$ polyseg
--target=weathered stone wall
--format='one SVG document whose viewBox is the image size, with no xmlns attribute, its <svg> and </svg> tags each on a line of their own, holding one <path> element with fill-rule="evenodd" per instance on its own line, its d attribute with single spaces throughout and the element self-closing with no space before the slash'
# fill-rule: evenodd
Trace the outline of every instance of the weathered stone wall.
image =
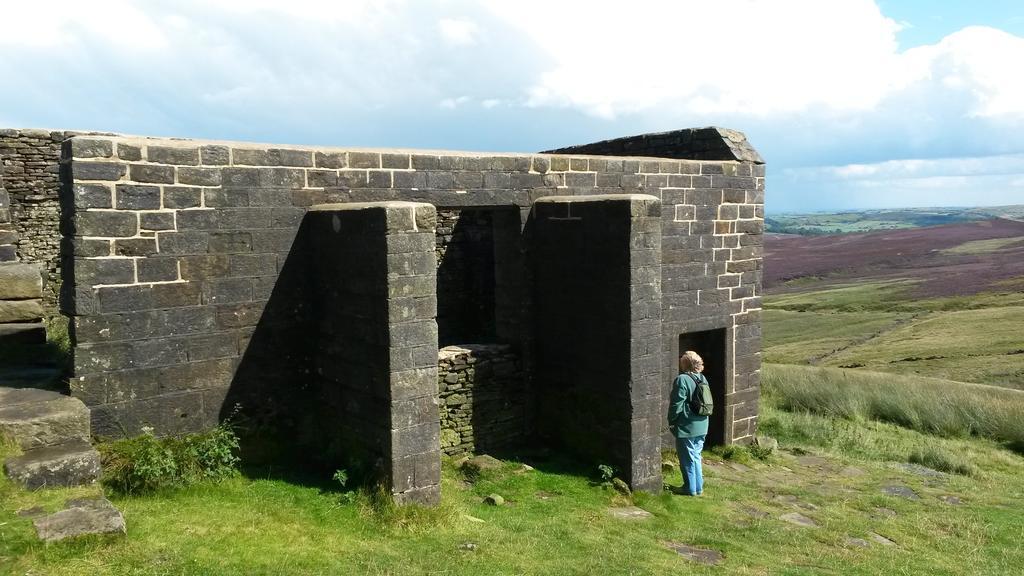
<svg viewBox="0 0 1024 576">
<path fill-rule="evenodd" d="M 536 378 L 540 431 L 546 441 L 565 451 L 617 467 L 634 488 L 657 491 L 662 485 L 659 434 L 664 417 L 661 408 L 661 306 L 660 273 L 661 205 L 655 196 L 637 194 L 548 197 L 537 201 L 531 220 L 531 256 L 535 281 L 536 341 Z"/>
<path fill-rule="evenodd" d="M 509 345 L 489 344 L 469 344 L 443 347 L 438 354 L 438 381 L 441 431 L 440 438 L 442 451 L 450 456 L 498 451 L 520 445 L 526 440 L 526 411 L 527 397 L 521 359 Z"/>
<path fill-rule="evenodd" d="M 0 129 L 0 174 L 5 182 L 4 186 L 10 196 L 11 230 L 18 235 L 14 245 L 21 262 L 39 263 L 45 271 L 43 302 L 47 316 L 57 312 L 57 288 L 60 283 L 59 254 L 60 240 L 59 227 L 60 209 L 59 202 L 60 180 L 58 170 L 62 141 L 78 132 L 65 131 Z M 5 245 L 3 227 L 0 223 L 0 245 Z M 11 249 L 0 248 L 0 258 Z"/>
<path fill-rule="evenodd" d="M 317 452 L 338 452 L 333 468 L 374 465 L 397 501 L 433 504 L 440 500 L 440 454 L 436 351 L 438 347 L 436 317 L 435 207 L 423 203 L 390 202 L 386 203 L 325 205 L 312 207 L 305 224 L 304 240 L 316 249 L 310 272 L 316 280 L 313 295 L 318 386 L 308 394 L 320 415 L 309 427 L 318 436 L 309 448 Z"/>
<path fill-rule="evenodd" d="M 752 435 L 756 422 L 760 359 L 759 342 L 761 239 L 763 228 L 764 166 L 750 161 L 696 160 L 562 155 L 500 155 L 298 148 L 156 139 L 75 137 L 66 148 L 68 193 L 63 221 L 72 281 L 65 286 L 63 310 L 74 317 L 75 367 L 72 391 L 94 407 L 94 429 L 103 434 L 133 433 L 145 422 L 166 433 L 210 426 L 232 402 L 231 392 L 252 388 L 248 404 L 276 405 L 284 396 L 298 396 L 310 375 L 301 335 L 309 318 L 299 294 L 306 264 L 292 245 L 308 207 L 316 204 L 400 200 L 431 203 L 441 209 L 486 208 L 525 223 L 535 200 L 549 196 L 642 193 L 661 200 L 661 381 L 666 392 L 673 377 L 680 333 L 726 329 L 727 441 L 743 441 Z M 528 375 L 535 327 L 531 322 L 528 267 L 515 226 L 495 228 L 495 249 L 507 255 L 496 259 L 497 285 L 518 285 L 514 296 L 495 294 L 499 340 L 521 346 Z M 389 299 L 420 289 L 424 279 L 408 279 L 389 293 Z M 644 358 L 651 350 L 628 350 L 629 357 Z M 308 369 L 284 378 L 289 370 L 305 365 Z M 391 258 L 388 265 L 403 266 L 401 258 Z"/>
</svg>

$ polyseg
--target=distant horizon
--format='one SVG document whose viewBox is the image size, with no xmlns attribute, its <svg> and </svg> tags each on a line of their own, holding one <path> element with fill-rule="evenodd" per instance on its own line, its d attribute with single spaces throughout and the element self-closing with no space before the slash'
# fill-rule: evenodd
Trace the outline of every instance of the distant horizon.
<svg viewBox="0 0 1024 576">
<path fill-rule="evenodd" d="M 964 210 L 982 208 L 1001 208 L 1024 207 L 1024 203 L 1018 204 L 994 204 L 964 205 L 926 206 L 869 207 L 863 208 L 847 208 L 819 209 L 803 211 L 793 211 L 789 210 L 779 211 L 770 209 L 770 203 L 766 203 L 765 208 L 766 215 L 802 215 L 825 214 L 858 213 L 877 211 L 920 210 Z"/>
</svg>

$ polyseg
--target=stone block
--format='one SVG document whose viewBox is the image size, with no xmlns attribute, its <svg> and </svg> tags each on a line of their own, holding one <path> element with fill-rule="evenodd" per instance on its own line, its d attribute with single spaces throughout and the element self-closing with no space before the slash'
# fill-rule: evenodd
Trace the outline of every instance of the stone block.
<svg viewBox="0 0 1024 576">
<path fill-rule="evenodd" d="M 132 164 L 129 173 L 131 180 L 142 183 L 171 184 L 175 183 L 175 168 L 171 166 L 156 165 Z M 76 178 L 86 179 L 88 178 L 82 178 L 76 173 Z"/>
<path fill-rule="evenodd" d="M 229 187 L 257 187 L 260 183 L 260 174 L 258 168 L 231 167 L 222 169 L 222 186 Z"/>
<path fill-rule="evenodd" d="M 72 138 L 70 142 L 72 157 L 77 158 L 110 158 L 113 154 L 113 142 L 105 139 L 88 138 L 79 136 Z"/>
<path fill-rule="evenodd" d="M 109 258 L 79 258 L 75 260 L 75 280 L 77 284 L 85 286 L 127 284 L 134 283 L 135 277 L 134 259 L 128 258 L 107 257 Z"/>
<path fill-rule="evenodd" d="M 175 214 L 172 212 L 144 212 L 139 215 L 139 221 L 140 229 L 146 231 L 162 231 L 173 230 L 175 227 Z"/>
<path fill-rule="evenodd" d="M 305 177 L 305 171 L 300 169 L 284 168 L 258 168 L 258 179 L 259 185 L 263 187 L 286 188 L 302 188 L 306 186 Z"/>
<path fill-rule="evenodd" d="M 47 488 L 79 486 L 92 483 L 98 479 L 100 471 L 100 461 L 99 454 L 88 442 L 81 440 L 72 440 L 61 444 L 34 449 L 5 461 L 4 470 L 7 478 L 27 489 L 32 490 Z"/>
<path fill-rule="evenodd" d="M 156 163 L 192 166 L 199 164 L 199 149 L 195 147 L 169 146 L 151 145 L 147 145 L 147 161 Z"/>
<path fill-rule="evenodd" d="M 122 179 L 126 173 L 126 164 L 111 162 L 81 161 L 71 163 L 73 176 L 75 180 L 85 180 L 114 181 Z"/>
<path fill-rule="evenodd" d="M 43 279 L 41 266 L 37 264 L 19 263 L 0 263 L 0 299 L 8 300 L 21 299 L 37 299 L 42 297 Z"/>
<path fill-rule="evenodd" d="M 74 204 L 75 208 L 83 209 L 94 208 L 106 208 L 108 209 L 113 207 L 112 201 L 113 195 L 111 187 L 105 184 L 89 184 L 75 183 L 73 187 Z"/>
<path fill-rule="evenodd" d="M 71 233 L 78 236 L 105 237 L 126 237 L 135 236 L 138 231 L 138 216 L 134 213 L 126 212 L 98 211 L 89 210 L 76 212 L 73 217 Z"/>
<path fill-rule="evenodd" d="M 0 388 L 0 433 L 4 434 L 24 451 L 55 445 L 74 440 L 89 441 L 89 411 L 80 400 L 53 392 L 31 389 L 22 389 Z"/>
<path fill-rule="evenodd" d="M 248 252 L 252 251 L 253 240 L 251 232 L 238 232 L 214 232 L 209 235 L 208 249 L 210 253 L 223 253 L 228 254 L 235 253 Z"/>
<path fill-rule="evenodd" d="M 154 210 L 161 208 L 161 201 L 160 188 L 156 186 L 146 186 L 118 184 L 115 190 L 115 206 L 117 209 L 130 210 Z"/>
<path fill-rule="evenodd" d="M 220 168 L 198 168 L 180 167 L 178 170 L 178 183 L 185 184 L 188 186 L 208 186 L 213 187 L 220 186 Z"/>
<path fill-rule="evenodd" d="M 163 190 L 163 207 L 170 209 L 178 209 L 197 208 L 201 206 L 202 202 L 202 192 L 200 188 L 189 186 L 165 186 Z"/>
<path fill-rule="evenodd" d="M 40 299 L 28 299 L 26 300 L 0 300 L 0 323 L 23 322 L 33 322 L 41 320 L 45 314 Z"/>
<path fill-rule="evenodd" d="M 142 151 L 140 146 L 118 142 L 116 147 L 117 153 L 117 157 L 122 160 L 131 161 L 140 161 L 142 158 Z"/>
<path fill-rule="evenodd" d="M 199 151 L 201 164 L 206 165 L 215 165 L 219 166 L 229 164 L 230 160 L 230 150 L 227 146 L 217 145 L 207 145 L 200 147 Z"/>
<path fill-rule="evenodd" d="M 136 264 L 137 268 L 137 277 L 139 282 L 165 282 L 178 280 L 178 263 L 176 258 L 155 258 L 151 257 L 138 260 Z"/>
<path fill-rule="evenodd" d="M 95 500 L 70 500 L 67 508 L 54 514 L 35 519 L 33 523 L 38 537 L 45 542 L 50 543 L 86 535 L 123 535 L 127 533 L 123 516 L 108 500 L 100 498 Z"/>
<path fill-rule="evenodd" d="M 156 238 L 129 238 L 125 239 L 116 239 L 113 241 L 114 253 L 116 256 L 137 257 L 144 257 L 156 254 L 157 250 Z"/>
</svg>

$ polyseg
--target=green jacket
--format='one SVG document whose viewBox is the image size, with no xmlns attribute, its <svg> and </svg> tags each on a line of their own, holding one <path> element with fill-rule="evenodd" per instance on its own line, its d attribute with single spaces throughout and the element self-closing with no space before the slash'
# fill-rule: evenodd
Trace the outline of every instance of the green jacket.
<svg viewBox="0 0 1024 576">
<path fill-rule="evenodd" d="M 690 438 L 707 434 L 709 425 L 708 416 L 692 414 L 689 401 L 696 386 L 696 378 L 705 379 L 702 375 L 695 373 L 680 373 L 674 381 L 671 393 L 667 418 L 670 429 L 676 438 Z"/>
</svg>

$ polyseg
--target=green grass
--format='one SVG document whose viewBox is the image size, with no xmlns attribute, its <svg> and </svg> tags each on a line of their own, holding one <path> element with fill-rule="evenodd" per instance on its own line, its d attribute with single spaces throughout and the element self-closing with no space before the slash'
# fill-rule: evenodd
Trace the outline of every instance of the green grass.
<svg viewBox="0 0 1024 576">
<path fill-rule="evenodd" d="M 767 464 L 745 459 L 750 468 L 732 468 L 708 453 L 706 497 L 698 499 L 669 495 L 634 495 L 635 503 L 655 515 L 645 522 L 611 519 L 605 510 L 620 497 L 566 462 L 538 462 L 536 471 L 521 472 L 515 463 L 470 485 L 450 464 L 443 469 L 444 506 L 434 510 L 380 506 L 365 494 L 345 505 L 335 491 L 274 478 L 242 477 L 144 496 L 116 496 L 113 501 L 125 513 L 129 534 L 124 539 L 91 539 L 45 546 L 33 540 L 29 521 L 13 515 L 13 510 L 40 503 L 53 511 L 67 497 L 87 495 L 97 488 L 32 492 L 14 490 L 0 479 L 0 573 L 45 575 L 120 574 L 660 574 L 684 572 L 698 574 L 815 574 L 839 572 L 845 574 L 961 574 L 964 556 L 970 555 L 973 574 L 1006 574 L 1024 562 L 1017 508 L 1024 498 L 1018 480 L 1024 460 L 985 440 L 935 437 L 888 424 L 782 411 L 767 403 L 762 428 L 778 436 L 784 446 L 798 453 L 812 452 L 824 457 L 825 464 L 806 464 L 786 452 Z M 974 477 L 926 478 L 892 466 L 929 447 L 959 457 L 982 472 Z M 690 563 L 661 546 L 667 539 L 721 550 L 727 558 L 722 568 L 708 568 Z M 900 547 L 853 548 L 843 543 L 846 537 L 866 538 L 873 531 L 898 542 Z M 910 486 L 922 497 L 917 503 L 883 495 L 879 488 L 894 483 Z M 821 528 L 799 528 L 781 521 L 778 516 L 796 510 L 816 520 Z M 484 495 L 494 492 L 504 495 L 509 505 L 494 508 L 480 503 Z M 968 504 L 952 508 L 937 499 L 951 494 L 963 497 Z M 896 510 L 895 518 L 877 519 L 877 506 Z M 751 507 L 768 514 L 765 518 L 752 517 L 743 510 Z M 788 498 L 815 508 L 795 508 Z M 477 545 L 474 552 L 460 549 L 467 542 Z M 678 486 L 677 471 L 665 479 Z"/>
<path fill-rule="evenodd" d="M 952 380 L 985 383 L 1013 388 L 1024 388 L 1024 339 L 1021 335 L 1021 328 L 1024 324 L 1024 306 L 944 312 L 917 318 L 912 322 L 882 334 L 861 346 L 854 346 L 830 356 L 824 364 L 831 366 L 857 366 L 865 369 L 903 374 L 919 374 Z"/>
<path fill-rule="evenodd" d="M 965 437 L 976 436 L 1003 443 L 1012 448 L 1024 452 L 1024 392 L 1015 390 L 929 378 L 911 377 L 883 373 L 804 366 L 765 365 L 762 378 L 763 393 L 770 403 L 782 409 L 795 412 L 806 412 L 852 420 L 888 422 L 925 433 L 946 437 Z"/>
<path fill-rule="evenodd" d="M 886 330 L 909 318 L 909 314 L 866 312 L 842 313 L 829 311 L 813 312 L 802 312 L 774 309 L 765 309 L 762 316 L 765 341 L 763 351 L 764 361 L 772 363 L 802 364 L 832 353 L 862 339 Z"/>
<path fill-rule="evenodd" d="M 1024 321 L 1024 291 L 981 294 L 965 298 L 908 299 L 905 283 L 872 283 L 839 286 L 829 289 L 766 297 L 763 315 L 764 355 L 765 362 L 785 364 L 819 364 L 836 367 L 852 367 L 899 374 L 926 376 L 1024 389 L 1024 339 L 1019 334 Z"/>
</svg>

